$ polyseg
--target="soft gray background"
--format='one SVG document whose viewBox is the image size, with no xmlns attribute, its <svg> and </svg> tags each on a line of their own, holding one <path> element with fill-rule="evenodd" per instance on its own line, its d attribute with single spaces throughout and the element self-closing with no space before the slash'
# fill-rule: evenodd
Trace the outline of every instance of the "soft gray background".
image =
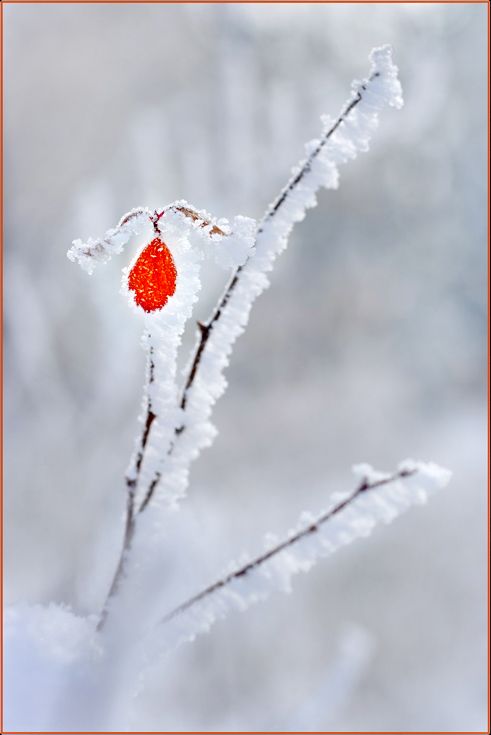
<svg viewBox="0 0 491 735">
<path fill-rule="evenodd" d="M 212 579 L 233 556 L 258 548 L 264 531 L 284 532 L 304 509 L 320 509 L 330 491 L 351 488 L 350 465 L 363 460 L 388 470 L 407 455 L 434 460 L 454 470 L 453 484 L 434 500 L 324 562 L 296 583 L 292 597 L 277 596 L 242 615 L 233 616 L 170 658 L 138 704 L 133 729 L 481 729 L 485 727 L 485 325 L 486 8 L 482 5 L 221 5 L 6 5 L 5 10 L 5 182 L 6 186 L 5 317 L 6 363 L 6 602 L 65 602 L 82 614 L 99 608 L 117 548 L 124 500 L 122 477 L 131 448 L 140 401 L 144 357 L 139 345 L 139 323 L 119 293 L 120 270 L 131 254 L 123 255 L 90 279 L 64 257 L 72 238 L 101 234 L 129 208 L 142 204 L 154 207 L 182 197 L 223 217 L 241 213 L 259 217 L 303 153 L 302 143 L 318 134 L 320 113 L 336 113 L 348 95 L 351 80 L 365 75 L 371 46 L 392 42 L 407 102 L 402 112 L 386 112 L 369 153 L 343 169 L 340 190 L 321 194 L 319 205 L 296 230 L 273 275 L 273 287 L 256 303 L 247 333 L 237 345 L 228 374 L 230 388 L 216 409 L 217 441 L 196 464 L 173 551 L 186 571 L 189 591 Z M 205 315 L 222 284 L 212 272 L 200 307 Z"/>
</svg>

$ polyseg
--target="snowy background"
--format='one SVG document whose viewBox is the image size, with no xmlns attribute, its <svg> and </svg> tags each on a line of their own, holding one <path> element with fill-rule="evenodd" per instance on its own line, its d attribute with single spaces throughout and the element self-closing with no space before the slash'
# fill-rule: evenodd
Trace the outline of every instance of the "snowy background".
<svg viewBox="0 0 491 735">
<path fill-rule="evenodd" d="M 485 725 L 485 542 L 486 418 L 485 414 L 486 122 L 486 8 L 478 5 L 374 5 L 189 6 L 125 5 L 7 6 L 5 10 L 5 155 L 6 603 L 65 603 L 81 616 L 100 609 L 118 550 L 124 499 L 123 474 L 131 451 L 143 380 L 144 355 L 139 346 L 140 324 L 118 292 L 123 255 L 89 278 L 64 257 L 73 238 L 100 235 L 134 205 L 156 207 L 181 197 L 220 216 L 260 216 L 303 153 L 303 143 L 318 134 L 320 113 L 336 114 L 348 95 L 351 79 L 365 76 L 370 48 L 392 42 L 404 90 L 405 108 L 385 113 L 368 153 L 342 169 L 340 191 L 320 193 L 319 204 L 295 230 L 288 251 L 278 260 L 270 289 L 255 305 L 247 332 L 238 342 L 228 374 L 230 387 L 214 414 L 220 436 L 193 468 L 190 492 L 167 540 L 161 587 L 179 571 L 181 588 L 192 594 L 244 550 L 255 551 L 267 530 L 282 534 L 304 509 L 318 510 L 332 491 L 352 488 L 351 463 L 365 461 L 390 470 L 406 455 L 432 459 L 454 470 L 452 484 L 428 504 L 333 556 L 296 583 L 293 593 L 231 617 L 163 661 L 134 705 L 132 729 L 483 729 Z M 222 288 L 223 274 L 210 269 L 199 309 L 204 317 Z"/>
</svg>

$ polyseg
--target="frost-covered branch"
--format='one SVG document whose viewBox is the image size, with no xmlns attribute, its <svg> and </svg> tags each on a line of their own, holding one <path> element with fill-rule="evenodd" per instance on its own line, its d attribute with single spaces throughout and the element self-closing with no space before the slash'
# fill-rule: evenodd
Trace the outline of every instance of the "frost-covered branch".
<svg viewBox="0 0 491 735">
<path fill-rule="evenodd" d="M 150 219 L 158 238 L 152 242 L 159 244 L 157 251 L 167 248 L 172 252 L 172 260 L 178 275 L 173 293 L 163 308 L 144 312 L 143 345 L 147 353 L 147 370 L 140 421 L 141 427 L 126 474 L 127 500 L 125 530 L 121 553 L 101 616 L 99 626 L 103 626 L 107 615 L 109 602 L 118 590 L 136 527 L 137 511 L 141 503 L 138 497 L 140 485 L 146 486 L 152 477 L 160 474 L 165 455 L 165 448 L 172 440 L 176 427 L 182 423 L 182 411 L 179 407 L 179 391 L 176 374 L 178 351 L 186 324 L 191 316 L 201 285 L 199 276 L 202 259 L 212 256 L 219 265 L 226 267 L 243 262 L 254 243 L 255 222 L 245 217 L 236 217 L 231 224 L 224 220 L 217 220 L 181 201 L 168 206 L 161 212 L 155 212 Z M 129 293 L 128 275 L 150 244 L 134 258 L 133 263 L 123 271 L 123 289 Z"/>
<path fill-rule="evenodd" d="M 79 264 L 81 268 L 91 276 L 99 264 L 106 264 L 113 256 L 121 253 L 131 237 L 139 233 L 152 217 L 151 211 L 146 208 L 140 207 L 130 211 L 123 216 L 117 226 L 108 230 L 103 237 L 94 239 L 90 237 L 85 242 L 80 239 L 74 240 L 71 248 L 67 251 L 67 256 L 71 261 Z"/>
<path fill-rule="evenodd" d="M 308 156 L 294 171 L 288 183 L 268 209 L 257 230 L 254 248 L 243 265 L 239 265 L 208 321 L 200 324 L 197 343 L 187 372 L 179 406 L 184 413 L 184 420 L 175 430 L 175 435 L 167 450 L 168 457 L 174 453 L 185 431 L 191 429 L 196 434 L 187 443 L 198 450 L 212 442 L 214 431 L 209 421 L 213 405 L 227 387 L 223 374 L 235 341 L 245 328 L 253 302 L 270 285 L 266 273 L 272 269 L 275 259 L 286 247 L 289 235 L 295 223 L 303 219 L 307 209 L 316 206 L 316 193 L 321 187 L 338 188 L 338 165 L 356 157 L 358 152 L 367 150 L 371 135 L 378 123 L 378 115 L 385 106 L 401 107 L 403 103 L 401 86 L 397 76 L 397 68 L 392 62 L 391 46 L 385 46 L 372 51 L 370 58 L 372 68 L 369 76 L 364 82 L 354 82 L 351 100 L 345 105 L 336 119 L 323 117 L 324 130 L 320 140 L 314 140 L 306 145 Z M 162 473 L 156 473 L 149 484 L 140 511 L 144 509 L 152 497 L 162 478 Z M 187 459 L 189 465 L 194 457 L 193 452 Z"/>
<path fill-rule="evenodd" d="M 106 264 L 113 256 L 121 253 L 131 237 L 140 233 L 149 222 L 153 224 L 154 230 L 158 234 L 158 221 L 168 212 L 179 212 L 201 228 L 207 228 L 210 235 L 227 236 L 227 231 L 223 227 L 224 220 L 221 226 L 206 213 L 196 210 L 185 202 L 177 201 L 163 208 L 160 213 L 144 207 L 138 207 L 124 214 L 115 228 L 109 229 L 102 238 L 94 239 L 90 237 L 85 242 L 80 239 L 74 240 L 71 248 L 67 251 L 67 256 L 71 261 L 79 264 L 82 269 L 92 275 L 98 265 Z"/>
<path fill-rule="evenodd" d="M 271 205 L 258 226 L 254 220 L 238 216 L 230 223 L 218 220 L 182 201 L 164 207 L 161 212 L 140 208 L 131 211 L 100 240 L 75 241 L 67 256 L 91 273 L 98 263 L 104 263 L 121 250 L 131 237 L 152 225 L 154 240 L 136 255 L 130 267 L 123 272 L 123 289 L 130 297 L 130 302 L 144 317 L 144 346 L 147 352 L 147 371 L 140 431 L 126 476 L 127 500 L 125 532 L 122 550 L 101 619 L 102 624 L 121 580 L 139 516 L 148 506 L 174 506 L 186 492 L 191 464 L 203 448 L 211 444 L 216 433 L 210 419 L 215 402 L 223 393 L 227 385 L 224 375 L 235 341 L 244 330 L 254 301 L 269 285 L 268 275 L 276 258 L 285 248 L 293 225 L 304 218 L 307 209 L 317 205 L 316 195 L 320 188 L 337 188 L 340 166 L 366 150 L 382 109 L 387 106 L 402 107 L 401 88 L 389 45 L 370 53 L 371 70 L 366 80 L 354 83 L 351 97 L 336 119 L 324 118 L 322 136 L 306 145 L 307 156 L 294 171 L 290 180 Z M 186 323 L 191 316 L 200 288 L 200 265 L 204 257 L 212 257 L 219 265 L 233 270 L 234 274 L 208 321 L 199 325 L 198 339 L 180 387 L 176 375 L 178 351 Z"/>
<path fill-rule="evenodd" d="M 326 556 L 359 537 L 368 536 L 379 520 L 388 523 L 412 505 L 424 503 L 429 494 L 449 483 L 451 473 L 435 464 L 405 460 L 393 474 L 376 472 L 367 464 L 354 466 L 353 470 L 360 478 L 360 484 L 352 493 L 332 495 L 330 506 L 317 516 L 303 514 L 297 527 L 291 531 L 283 541 L 277 541 L 270 537 L 266 541 L 266 551 L 253 558 L 236 565 L 221 578 L 173 609 L 163 617 L 157 639 L 152 635 L 152 651 L 156 643 L 162 651 L 193 639 L 198 633 L 207 631 L 215 621 L 224 617 L 232 609 L 244 610 L 251 605 L 266 598 L 275 588 L 290 591 L 292 577 L 298 573 L 309 571 L 318 559 Z"/>
</svg>

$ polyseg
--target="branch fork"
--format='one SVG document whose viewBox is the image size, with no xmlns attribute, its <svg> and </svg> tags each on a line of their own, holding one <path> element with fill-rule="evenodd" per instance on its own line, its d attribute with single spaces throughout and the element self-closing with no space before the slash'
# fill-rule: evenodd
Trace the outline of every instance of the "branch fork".
<svg viewBox="0 0 491 735">
<path fill-rule="evenodd" d="M 266 211 L 259 224 L 245 217 L 235 217 L 232 223 L 216 219 L 181 200 L 156 211 L 140 207 L 124 215 L 116 227 L 100 239 L 74 242 L 67 255 L 89 273 L 123 249 L 130 238 L 151 226 L 156 237 L 162 239 L 172 252 L 177 272 L 177 289 L 160 312 L 144 316 L 145 347 L 147 351 L 147 373 L 140 433 L 126 476 L 127 504 L 122 551 L 97 626 L 103 628 L 124 576 L 139 518 L 145 512 L 162 513 L 162 505 L 175 505 L 185 494 L 191 464 L 201 450 L 212 442 L 215 432 L 210 420 L 213 407 L 227 385 L 223 374 L 235 342 L 245 328 L 254 301 L 269 285 L 268 275 L 277 256 L 285 249 L 291 230 L 316 203 L 318 189 L 338 187 L 339 167 L 366 149 L 378 122 L 379 113 L 387 106 L 402 107 L 402 93 L 389 46 L 371 51 L 371 72 L 363 82 L 354 82 L 351 97 L 334 120 L 325 117 L 321 137 L 306 145 L 306 157 L 293 172 L 291 178 Z M 310 565 L 315 557 L 338 547 L 347 533 L 337 527 L 343 517 L 352 537 L 371 529 L 373 518 L 396 506 L 397 512 L 415 499 L 405 489 L 414 478 L 442 480 L 433 466 L 415 463 L 401 466 L 391 475 L 375 476 L 370 468 L 355 491 L 317 518 L 169 612 L 162 620 L 163 629 L 191 614 L 194 621 L 210 605 L 212 620 L 236 600 L 238 586 L 259 575 L 273 578 L 276 561 L 288 559 L 295 569 L 300 547 Z M 208 256 L 233 274 L 207 321 L 197 321 L 197 339 L 181 384 L 176 379 L 177 354 L 183 331 L 198 297 L 200 264 Z M 384 493 L 391 487 L 395 495 Z M 308 551 L 311 541 L 315 554 Z M 368 515 L 360 510 L 370 508 Z"/>
</svg>

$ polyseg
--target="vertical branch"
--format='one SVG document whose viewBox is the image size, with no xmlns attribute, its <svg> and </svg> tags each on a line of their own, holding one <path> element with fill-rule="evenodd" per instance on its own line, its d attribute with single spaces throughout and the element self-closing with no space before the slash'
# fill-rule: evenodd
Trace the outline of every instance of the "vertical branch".
<svg viewBox="0 0 491 735">
<path fill-rule="evenodd" d="M 108 613 L 109 603 L 118 591 L 125 569 L 127 557 L 131 547 L 135 529 L 135 497 L 142 465 L 151 429 L 156 417 L 152 407 L 150 392 L 151 387 L 154 382 L 154 373 L 155 369 L 153 348 L 150 333 L 148 333 L 147 377 L 144 392 L 146 399 L 146 414 L 143 422 L 136 449 L 132 456 L 129 467 L 125 476 L 125 481 L 127 497 L 125 516 L 125 527 L 121 552 L 97 625 L 98 630 L 103 629 Z"/>
<path fill-rule="evenodd" d="M 135 486 L 126 479 L 127 493 L 127 499 L 125 523 L 125 528 L 122 549 L 104 604 L 97 623 L 97 631 L 102 630 L 106 621 L 108 614 L 110 600 L 114 597 L 118 590 L 124 574 L 127 556 L 132 544 L 135 528 L 134 502 L 135 490 Z"/>
<path fill-rule="evenodd" d="M 153 350 L 150 345 L 146 413 L 137 449 L 126 477 L 127 497 L 126 521 L 122 552 L 104 606 L 99 626 L 103 627 L 110 600 L 118 590 L 134 534 L 138 515 L 149 505 L 163 476 L 163 463 L 173 454 L 185 430 L 197 428 L 196 440 L 190 438 L 177 462 L 178 472 L 168 467 L 169 483 L 173 482 L 169 497 L 178 498 L 185 485 L 190 464 L 199 451 L 209 440 L 209 418 L 213 404 L 224 390 L 223 370 L 235 340 L 243 330 L 254 300 L 268 285 L 266 274 L 271 268 L 276 257 L 286 245 L 288 236 L 295 222 L 303 219 L 306 209 L 316 205 L 315 195 L 320 186 L 337 187 L 338 164 L 356 156 L 358 151 L 365 150 L 379 113 L 386 104 L 400 108 L 403 103 L 396 68 L 392 62 L 390 46 L 371 51 L 370 59 L 372 64 L 371 73 L 364 83 L 356 85 L 356 90 L 335 121 L 325 129 L 320 139 L 309 146 L 308 155 L 266 212 L 253 237 L 247 218 L 236 218 L 238 243 L 247 244 L 244 256 L 234 262 L 240 263 L 207 322 L 198 324 L 199 333 L 179 401 L 173 404 L 174 397 L 164 405 L 180 410 L 166 422 L 163 442 L 165 448 L 156 463 L 149 466 L 144 462 L 152 430 L 158 421 L 160 431 L 162 418 L 152 406 L 149 391 L 154 378 Z M 227 235 L 185 202 L 176 202 L 163 210 L 149 215 L 158 237 L 160 232 L 159 220 L 169 208 L 191 219 L 197 228 L 205 227 L 208 235 Z M 116 251 L 121 245 L 112 240 L 92 242 L 87 250 L 79 242 L 68 256 L 92 267 L 89 258 L 107 259 L 107 249 Z M 169 365 L 177 356 L 178 341 L 174 340 L 171 351 L 162 355 L 164 369 L 169 368 L 174 378 L 176 368 Z M 191 313 L 191 302 L 182 301 L 185 311 L 175 336 L 180 338 L 186 320 Z M 215 380 L 213 387 L 200 381 L 199 375 L 209 369 Z M 217 325 L 228 311 L 235 316 L 223 320 L 225 327 L 217 330 Z M 219 357 L 205 361 L 207 370 L 200 371 L 204 357 L 213 357 L 215 349 Z M 142 468 L 144 464 L 147 477 L 142 488 Z M 191 267 L 190 278 L 200 283 Z M 209 341 L 216 331 L 217 336 L 210 349 Z M 193 424 L 188 423 L 192 401 Z M 132 224 L 123 218 L 121 227 Z M 256 249 L 249 250 L 254 240 Z"/>
<path fill-rule="evenodd" d="M 151 631 L 146 640 L 153 659 L 209 630 L 212 625 L 233 610 L 243 610 L 266 599 L 274 590 L 290 592 L 292 579 L 300 573 L 308 572 L 319 560 L 332 554 L 342 547 L 370 534 L 379 523 L 389 523 L 412 506 L 424 503 L 433 493 L 447 485 L 451 477 L 451 472 L 431 462 L 417 462 L 408 459 L 400 463 L 396 471 L 390 474 L 375 471 L 370 465 L 354 465 L 353 470 L 360 479 L 359 485 L 350 493 L 343 493 L 336 498 L 332 497 L 327 509 L 317 515 L 302 514 L 297 525 L 280 540 L 269 540 L 263 551 L 235 565 L 216 580 L 185 600 L 161 617 L 157 629 Z"/>
</svg>

